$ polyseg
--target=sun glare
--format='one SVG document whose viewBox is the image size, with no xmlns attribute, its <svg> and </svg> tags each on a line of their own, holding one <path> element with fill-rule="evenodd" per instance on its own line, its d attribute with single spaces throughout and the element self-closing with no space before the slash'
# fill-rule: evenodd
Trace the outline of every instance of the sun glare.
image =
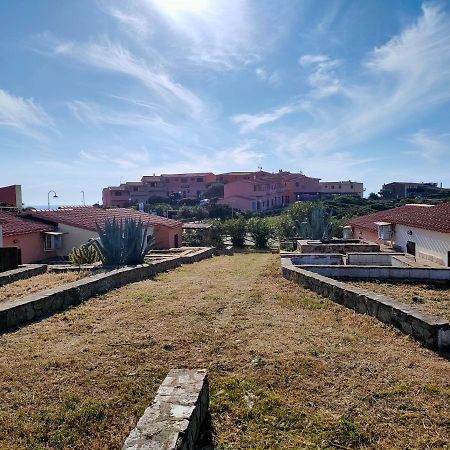
<svg viewBox="0 0 450 450">
<path fill-rule="evenodd" d="M 168 15 L 174 17 L 184 13 L 193 14 L 200 14 L 212 8 L 214 2 L 210 0 L 152 0 L 156 7 Z"/>
</svg>

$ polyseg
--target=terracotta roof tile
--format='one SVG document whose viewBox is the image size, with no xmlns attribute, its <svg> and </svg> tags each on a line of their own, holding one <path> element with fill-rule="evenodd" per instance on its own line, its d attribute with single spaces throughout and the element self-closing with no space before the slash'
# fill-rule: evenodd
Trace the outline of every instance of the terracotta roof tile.
<svg viewBox="0 0 450 450">
<path fill-rule="evenodd" d="M 97 223 L 101 226 L 104 222 L 106 218 L 119 220 L 123 220 L 127 218 L 141 219 L 144 223 L 148 223 L 152 226 L 164 226 L 170 228 L 182 227 L 182 223 L 178 221 L 134 210 L 122 208 L 116 208 L 106 209 L 91 207 L 74 207 L 72 208 L 65 208 L 48 211 L 33 211 L 32 216 L 37 218 L 68 225 L 93 231 L 97 230 L 95 224 Z"/>
<path fill-rule="evenodd" d="M 32 233 L 41 232 L 54 231 L 56 227 L 37 221 L 23 218 L 17 213 L 10 212 L 0 211 L 0 225 L 2 226 L 3 234 L 4 236 L 8 236 L 28 234 Z"/>
<path fill-rule="evenodd" d="M 445 233 L 450 233 L 450 202 L 433 206 L 415 205 L 408 205 L 359 217 L 356 217 L 350 220 L 350 224 L 357 227 L 377 231 L 377 226 L 374 222 L 383 221 L 413 227 Z"/>
</svg>

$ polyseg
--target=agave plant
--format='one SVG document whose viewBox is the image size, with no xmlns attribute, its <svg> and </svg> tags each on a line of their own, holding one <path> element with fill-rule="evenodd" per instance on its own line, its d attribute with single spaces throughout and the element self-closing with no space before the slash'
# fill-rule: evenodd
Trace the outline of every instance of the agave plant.
<svg viewBox="0 0 450 450">
<path fill-rule="evenodd" d="M 322 207 L 316 207 L 311 210 L 306 221 L 296 224 L 297 232 L 300 235 L 304 238 L 317 240 L 328 239 L 331 235 L 331 229 L 332 229 L 329 216 Z"/>
<path fill-rule="evenodd" d="M 83 264 L 92 264 L 100 260 L 99 255 L 95 247 L 91 244 L 84 244 L 77 248 L 75 246 L 69 255 L 69 259 L 72 264 L 82 265 Z"/>
<path fill-rule="evenodd" d="M 90 242 L 96 249 L 99 254 L 103 265 L 111 265 L 115 266 L 143 264 L 145 256 L 152 247 L 154 243 L 154 236 L 148 236 L 148 222 L 146 226 L 141 220 L 128 219 L 117 221 L 114 217 L 113 220 L 105 219 L 103 228 L 96 222 L 96 228 L 99 235 L 99 239 L 92 239 Z"/>
</svg>

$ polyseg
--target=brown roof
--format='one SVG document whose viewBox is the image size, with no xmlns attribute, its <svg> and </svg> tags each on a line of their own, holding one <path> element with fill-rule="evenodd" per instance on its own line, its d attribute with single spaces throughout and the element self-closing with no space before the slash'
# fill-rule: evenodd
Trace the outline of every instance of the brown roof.
<svg viewBox="0 0 450 450">
<path fill-rule="evenodd" d="M 355 217 L 349 221 L 352 226 L 376 231 L 378 226 L 374 223 L 381 221 L 434 231 L 446 233 L 450 233 L 450 202 L 433 206 L 425 205 L 408 205 L 359 217 Z"/>
<path fill-rule="evenodd" d="M 39 232 L 46 232 L 55 230 L 54 226 L 30 219 L 26 219 L 22 217 L 17 213 L 11 212 L 0 211 L 0 224 L 2 227 L 4 237 L 5 236 L 21 235 Z"/>
<path fill-rule="evenodd" d="M 141 219 L 144 223 L 148 223 L 152 226 L 164 226 L 170 228 L 182 227 L 182 223 L 178 221 L 130 209 L 118 208 L 105 209 L 92 207 L 74 207 L 72 208 L 64 208 L 48 211 L 34 211 L 31 213 L 33 217 L 50 221 L 56 223 L 60 223 L 92 231 L 96 231 L 96 223 L 98 223 L 101 227 L 106 219 L 110 219 L 123 220 L 127 218 L 132 218 L 137 220 Z"/>
</svg>

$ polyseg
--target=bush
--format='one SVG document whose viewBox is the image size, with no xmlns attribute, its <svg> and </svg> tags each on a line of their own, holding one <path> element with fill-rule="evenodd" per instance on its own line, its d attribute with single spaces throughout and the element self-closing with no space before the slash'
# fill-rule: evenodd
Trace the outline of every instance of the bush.
<svg viewBox="0 0 450 450">
<path fill-rule="evenodd" d="M 267 248 L 269 239 L 273 236 L 273 230 L 269 223 L 267 219 L 254 217 L 248 220 L 247 225 L 247 229 L 254 241 L 255 246 L 258 248 Z"/>
<path fill-rule="evenodd" d="M 283 214 L 272 218 L 271 219 L 274 235 L 281 240 L 295 235 L 295 223 L 291 216 L 287 214 Z"/>
<path fill-rule="evenodd" d="M 223 226 L 220 221 L 216 220 L 212 222 L 211 234 L 211 238 L 210 245 L 214 247 L 219 250 L 224 248 L 224 246 L 225 246 L 223 237 L 224 231 Z"/>
<path fill-rule="evenodd" d="M 226 232 L 230 235 L 233 246 L 238 247 L 244 247 L 245 245 L 246 227 L 246 223 L 245 219 L 241 218 L 233 219 L 228 220 L 225 224 L 225 228 Z"/>
</svg>

